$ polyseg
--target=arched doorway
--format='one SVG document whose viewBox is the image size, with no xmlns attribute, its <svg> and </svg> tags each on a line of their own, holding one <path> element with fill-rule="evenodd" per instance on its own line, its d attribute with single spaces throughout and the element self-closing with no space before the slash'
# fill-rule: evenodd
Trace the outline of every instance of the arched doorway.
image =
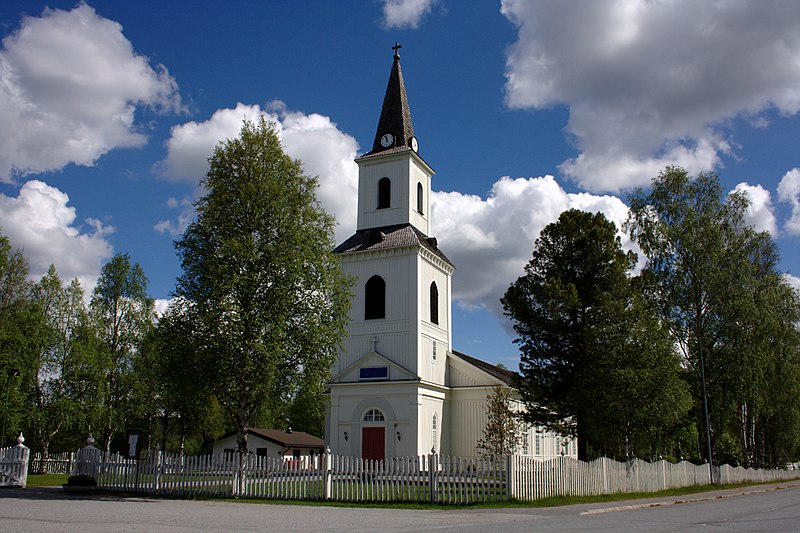
<svg viewBox="0 0 800 533">
<path fill-rule="evenodd" d="M 362 459 L 383 461 L 385 458 L 385 418 L 383 412 L 378 409 L 372 409 L 368 410 L 364 415 L 362 422 L 362 433 L 361 437 Z"/>
</svg>

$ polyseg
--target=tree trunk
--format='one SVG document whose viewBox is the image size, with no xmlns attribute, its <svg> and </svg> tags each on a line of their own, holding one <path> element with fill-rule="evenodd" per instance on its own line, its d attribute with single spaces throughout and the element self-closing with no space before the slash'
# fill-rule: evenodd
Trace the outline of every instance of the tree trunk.
<svg viewBox="0 0 800 533">
<path fill-rule="evenodd" d="M 161 448 L 165 453 L 167 450 L 167 441 L 168 433 L 169 413 L 165 408 L 164 413 L 162 420 L 162 431 L 161 444 Z"/>
<path fill-rule="evenodd" d="M 42 441 L 41 445 L 42 445 L 41 459 L 40 464 L 38 469 L 40 474 L 47 474 L 49 457 L 49 439 Z"/>
</svg>

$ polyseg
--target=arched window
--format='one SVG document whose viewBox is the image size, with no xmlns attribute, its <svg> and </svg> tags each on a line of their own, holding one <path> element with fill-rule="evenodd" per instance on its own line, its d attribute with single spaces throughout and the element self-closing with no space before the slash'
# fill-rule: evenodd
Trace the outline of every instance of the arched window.
<svg viewBox="0 0 800 533">
<path fill-rule="evenodd" d="M 423 187 L 421 183 L 418 183 L 417 188 L 417 211 L 421 214 L 423 214 L 424 196 Z"/>
<path fill-rule="evenodd" d="M 381 410 L 375 409 L 371 409 L 366 412 L 363 418 L 363 422 L 381 422 L 385 420 L 384 415 Z"/>
<path fill-rule="evenodd" d="M 386 285 L 384 280 L 380 276 L 375 275 L 368 280 L 365 286 L 365 320 L 378 319 L 385 318 L 385 295 Z"/>
<path fill-rule="evenodd" d="M 433 449 L 436 449 L 438 440 L 437 439 L 437 425 L 438 427 L 437 420 L 437 415 L 438 414 L 434 413 L 432 419 L 432 445 Z"/>
<path fill-rule="evenodd" d="M 378 182 L 378 202 L 377 209 L 382 209 L 390 207 L 391 192 L 391 182 L 389 178 L 383 176 Z"/>
<path fill-rule="evenodd" d="M 438 309 L 439 308 L 438 301 L 438 289 L 436 283 L 432 282 L 430 286 L 430 321 L 435 324 L 439 324 Z"/>
</svg>

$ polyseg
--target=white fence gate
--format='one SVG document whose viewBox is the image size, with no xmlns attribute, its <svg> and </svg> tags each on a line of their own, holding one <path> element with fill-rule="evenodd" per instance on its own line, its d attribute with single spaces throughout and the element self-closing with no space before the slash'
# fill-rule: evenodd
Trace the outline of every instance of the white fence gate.
<svg viewBox="0 0 800 533">
<path fill-rule="evenodd" d="M 25 440 L 21 433 L 17 440 L 18 444 L 12 447 L 0 448 L 0 486 L 26 487 L 30 450 L 22 444 Z"/>
<path fill-rule="evenodd" d="M 54 454 L 48 454 L 45 458 L 41 452 L 37 452 L 31 455 L 29 463 L 29 471 L 38 474 L 70 474 L 75 458 L 75 454 L 71 452 L 67 452 Z"/>
</svg>

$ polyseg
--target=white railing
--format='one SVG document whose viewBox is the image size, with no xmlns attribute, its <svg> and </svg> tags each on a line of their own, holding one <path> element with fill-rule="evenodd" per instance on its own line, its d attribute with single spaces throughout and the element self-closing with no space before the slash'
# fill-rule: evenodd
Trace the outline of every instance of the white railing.
<svg viewBox="0 0 800 533">
<path fill-rule="evenodd" d="M 31 456 L 29 470 L 41 474 L 70 474 L 75 458 L 75 452 L 68 452 L 53 454 L 48 454 L 47 457 L 43 457 L 41 452 L 36 452 Z"/>
<path fill-rule="evenodd" d="M 544 461 L 519 456 L 487 459 L 429 455 L 395 458 L 384 461 L 374 461 L 325 453 L 321 456 L 290 461 L 249 455 L 242 458 L 237 454 L 190 456 L 157 452 L 138 460 L 126 459 L 118 454 L 104 454 L 90 446 L 77 451 L 73 472 L 93 475 L 101 489 L 111 491 L 182 496 L 239 497 L 273 499 L 353 501 L 358 502 L 393 501 L 428 502 L 459 504 L 512 500 L 533 500 L 558 496 L 584 496 L 630 492 L 653 492 L 670 488 L 709 484 L 709 465 L 695 465 L 685 461 L 677 464 L 661 461 L 650 463 L 639 460 L 619 462 L 603 458 L 588 463 L 565 457 Z M 714 478 L 717 483 L 733 483 L 745 481 L 781 481 L 800 477 L 797 471 L 735 468 L 726 465 L 715 469 Z"/>
<path fill-rule="evenodd" d="M 25 440 L 21 433 L 17 439 L 18 444 L 12 447 L 0 448 L 0 486 L 26 487 L 27 482 L 28 466 L 30 450 L 22 444 Z"/>
</svg>

